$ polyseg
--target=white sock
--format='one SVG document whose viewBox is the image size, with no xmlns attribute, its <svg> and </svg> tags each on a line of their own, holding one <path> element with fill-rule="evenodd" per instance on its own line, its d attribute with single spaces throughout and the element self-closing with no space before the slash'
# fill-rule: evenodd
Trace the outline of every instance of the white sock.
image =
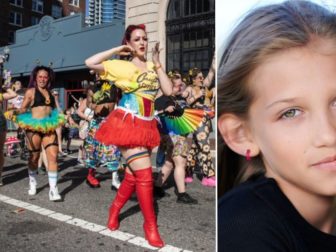
<svg viewBox="0 0 336 252">
<path fill-rule="evenodd" d="M 35 170 L 28 169 L 29 181 L 30 184 L 35 184 L 36 186 L 37 182 L 36 178 L 37 174 L 37 171 Z"/>
<path fill-rule="evenodd" d="M 119 189 L 120 185 L 121 184 L 119 179 L 118 172 L 116 171 L 114 172 L 112 172 L 112 186 L 117 187 L 115 188 Z"/>
<path fill-rule="evenodd" d="M 50 188 L 55 188 L 57 184 L 58 176 L 58 175 L 57 171 L 48 171 L 48 176 L 49 184 Z"/>
</svg>

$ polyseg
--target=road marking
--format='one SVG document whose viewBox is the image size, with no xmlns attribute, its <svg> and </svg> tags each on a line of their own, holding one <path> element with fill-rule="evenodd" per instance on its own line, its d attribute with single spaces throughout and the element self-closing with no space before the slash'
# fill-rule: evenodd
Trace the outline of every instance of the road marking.
<svg viewBox="0 0 336 252">
<path fill-rule="evenodd" d="M 159 252 L 181 252 L 181 251 L 185 252 L 188 250 L 184 250 L 180 248 L 173 247 L 169 245 L 166 245 L 165 247 L 159 250 Z"/>
<path fill-rule="evenodd" d="M 89 230 L 93 232 L 99 232 L 107 228 L 104 226 L 89 222 L 80 227 L 88 230 Z"/>
<path fill-rule="evenodd" d="M 139 246 L 147 248 L 152 250 L 156 250 L 157 248 L 150 245 L 148 243 L 144 238 L 140 237 L 134 237 L 133 239 L 129 240 L 129 242 L 137 246 Z"/>
<path fill-rule="evenodd" d="M 126 241 L 136 236 L 125 232 L 123 232 L 118 230 L 114 231 L 108 230 L 110 229 L 106 229 L 98 233 L 108 236 L 113 237 L 113 238 L 118 239 L 122 241 Z"/>
<path fill-rule="evenodd" d="M 76 218 L 72 218 L 74 219 L 71 219 L 65 222 L 72 225 L 79 226 L 79 227 L 84 225 L 88 223 L 87 221 L 80 219 Z"/>
<path fill-rule="evenodd" d="M 104 226 L 89 222 L 85 220 L 76 218 L 72 216 L 63 214 L 35 205 L 22 201 L 14 199 L 4 195 L 0 194 L 0 201 L 14 206 L 23 208 L 31 211 L 51 218 L 58 221 L 66 223 L 72 225 L 97 233 L 116 239 L 127 242 L 134 245 L 145 248 L 153 250 L 157 250 L 160 252 L 193 252 L 188 250 L 183 250 L 182 248 L 178 248 L 171 245 L 166 244 L 163 248 L 159 249 L 148 244 L 148 243 L 143 237 L 135 236 L 135 235 L 117 230 L 116 231 L 112 231 L 108 229 Z"/>
<path fill-rule="evenodd" d="M 38 208 L 40 209 L 37 209 L 33 212 L 39 213 L 39 214 L 47 216 L 52 214 L 55 213 L 57 213 L 53 211 L 48 209 L 42 208 Z"/>
<path fill-rule="evenodd" d="M 55 214 L 50 214 L 49 217 L 50 217 L 57 220 L 64 222 L 69 221 L 67 220 L 73 219 L 73 217 L 68 215 L 66 215 L 59 213 L 53 213 Z"/>
</svg>

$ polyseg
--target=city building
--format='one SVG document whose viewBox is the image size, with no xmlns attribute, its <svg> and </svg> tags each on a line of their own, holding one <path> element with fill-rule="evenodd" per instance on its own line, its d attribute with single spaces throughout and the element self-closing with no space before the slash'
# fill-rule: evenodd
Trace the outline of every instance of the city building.
<svg viewBox="0 0 336 252">
<path fill-rule="evenodd" d="M 58 19 L 50 16 L 44 16 L 37 25 L 18 30 L 16 34 L 17 39 L 15 43 L 8 46 L 10 50 L 9 60 L 3 64 L 4 69 L 11 70 L 12 76 L 21 79 L 24 84 L 28 83 L 28 78 L 31 71 L 36 65 L 50 65 L 56 71 L 56 86 L 60 91 L 63 107 L 67 107 L 72 101 L 69 94 L 77 92 L 77 95 L 82 96 L 83 88 L 82 84 L 84 80 L 92 80 L 93 78 L 84 64 L 84 60 L 95 53 L 120 45 L 126 25 L 133 24 L 145 24 L 149 40 L 148 59 L 151 59 L 151 50 L 157 41 L 163 49 L 160 54 L 162 66 L 167 70 L 178 68 L 185 74 L 191 67 L 199 67 L 206 74 L 210 66 L 215 49 L 215 0 L 126 0 L 126 20 L 114 19 L 109 23 L 88 27 L 84 25 L 84 14 L 77 14 Z M 4 52 L 5 47 L 0 47 L 0 55 Z M 66 4 L 65 0 L 61 3 Z"/>
<path fill-rule="evenodd" d="M 84 82 L 91 81 L 95 78 L 90 73 L 84 62 L 86 58 L 98 52 L 120 45 L 120 39 L 123 35 L 125 29 L 123 20 L 115 20 L 110 23 L 88 27 L 84 25 L 84 15 L 80 13 L 57 19 L 50 16 L 44 16 L 40 21 L 38 25 L 28 27 L 16 31 L 16 40 L 14 44 L 0 48 L 0 56 L 6 54 L 6 60 L 3 65 L 3 69 L 11 72 L 12 78 L 21 80 L 24 86 L 28 84 L 31 71 L 38 65 L 50 66 L 56 72 L 56 82 L 53 87 L 59 91 L 61 107 L 66 108 L 74 102 L 73 96 L 78 98 L 84 96 Z"/>
<path fill-rule="evenodd" d="M 191 67 L 197 67 L 206 73 L 210 67 L 215 50 L 215 0 L 126 0 L 126 26 L 130 24 L 145 24 L 149 40 L 149 48 L 152 48 L 156 42 L 160 42 L 160 45 L 163 49 L 160 55 L 162 64 L 163 62 L 167 70 L 179 69 L 185 74 Z"/>
<path fill-rule="evenodd" d="M 88 16 L 86 21 L 89 26 L 91 26 L 99 24 L 103 24 L 111 22 L 115 19 L 125 20 L 125 0 L 89 0 L 89 9 Z"/>
<path fill-rule="evenodd" d="M 0 8 L 1 12 L 0 19 L 0 46 L 11 44 L 15 43 L 15 31 L 23 28 L 39 24 L 40 21 L 43 16 L 47 15 L 51 16 L 56 19 L 73 14 L 78 13 L 85 13 L 85 0 L 10 0 L 6 1 L 0 1 Z"/>
</svg>

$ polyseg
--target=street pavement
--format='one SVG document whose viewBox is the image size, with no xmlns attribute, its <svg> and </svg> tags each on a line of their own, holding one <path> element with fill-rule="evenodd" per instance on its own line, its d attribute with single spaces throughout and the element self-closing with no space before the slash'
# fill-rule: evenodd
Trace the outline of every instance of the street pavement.
<svg viewBox="0 0 336 252">
<path fill-rule="evenodd" d="M 131 199 L 122 209 L 120 217 L 120 230 L 112 232 L 106 229 L 108 209 L 112 200 L 117 192 L 111 190 L 111 175 L 103 166 L 98 169 L 98 176 L 101 181 L 101 188 L 92 189 L 85 183 L 86 169 L 78 165 L 75 153 L 70 156 L 60 157 L 59 191 L 64 198 L 64 202 L 50 202 L 48 196 L 49 189 L 47 175 L 38 175 L 38 193 L 34 196 L 28 196 L 27 162 L 16 158 L 6 157 L 3 175 L 4 186 L 0 188 L 0 250 L 8 252 L 15 251 L 130 251 L 199 251 L 212 252 L 216 250 L 215 241 L 216 228 L 215 221 L 215 188 L 203 187 L 195 175 L 193 183 L 187 185 L 187 192 L 200 202 L 196 205 L 177 204 L 174 192 L 173 178 L 171 177 L 166 188 L 167 196 L 155 200 L 155 208 L 157 213 L 159 229 L 161 236 L 167 245 L 160 250 L 151 246 L 145 241 L 142 227 L 143 219 L 135 195 Z M 152 156 L 152 163 L 155 164 L 155 152 Z"/>
</svg>

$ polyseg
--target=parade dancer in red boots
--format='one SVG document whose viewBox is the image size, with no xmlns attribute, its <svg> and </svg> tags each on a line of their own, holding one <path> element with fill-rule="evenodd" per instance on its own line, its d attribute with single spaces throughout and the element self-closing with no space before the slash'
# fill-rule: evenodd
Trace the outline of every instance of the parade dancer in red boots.
<svg viewBox="0 0 336 252">
<path fill-rule="evenodd" d="M 161 65 L 159 58 L 159 44 L 157 43 L 152 51 L 152 62 L 147 61 L 146 57 L 148 44 L 147 35 L 144 25 L 129 25 L 126 30 L 123 41 L 121 46 L 104 51 L 92 56 L 85 61 L 86 65 L 99 74 L 102 79 L 106 79 L 114 82 L 123 92 L 122 98 L 115 110 L 110 113 L 106 120 L 97 131 L 96 136 L 97 140 L 105 144 L 112 144 L 118 147 L 126 160 L 128 166 L 125 177 L 110 208 L 108 224 L 108 228 L 112 230 L 118 229 L 119 225 L 118 217 L 121 209 L 131 196 L 134 191 L 136 192 L 140 207 L 144 217 L 144 226 L 145 237 L 148 241 L 150 245 L 157 247 L 163 247 L 164 243 L 159 235 L 153 203 L 153 183 L 151 162 L 150 157 L 151 149 L 160 144 L 160 136 L 157 127 L 157 122 L 154 116 L 154 100 L 157 93 L 160 88 L 165 95 L 170 95 L 172 92 L 172 84 Z M 120 60 L 109 60 L 114 55 L 122 56 Z"/>
</svg>

